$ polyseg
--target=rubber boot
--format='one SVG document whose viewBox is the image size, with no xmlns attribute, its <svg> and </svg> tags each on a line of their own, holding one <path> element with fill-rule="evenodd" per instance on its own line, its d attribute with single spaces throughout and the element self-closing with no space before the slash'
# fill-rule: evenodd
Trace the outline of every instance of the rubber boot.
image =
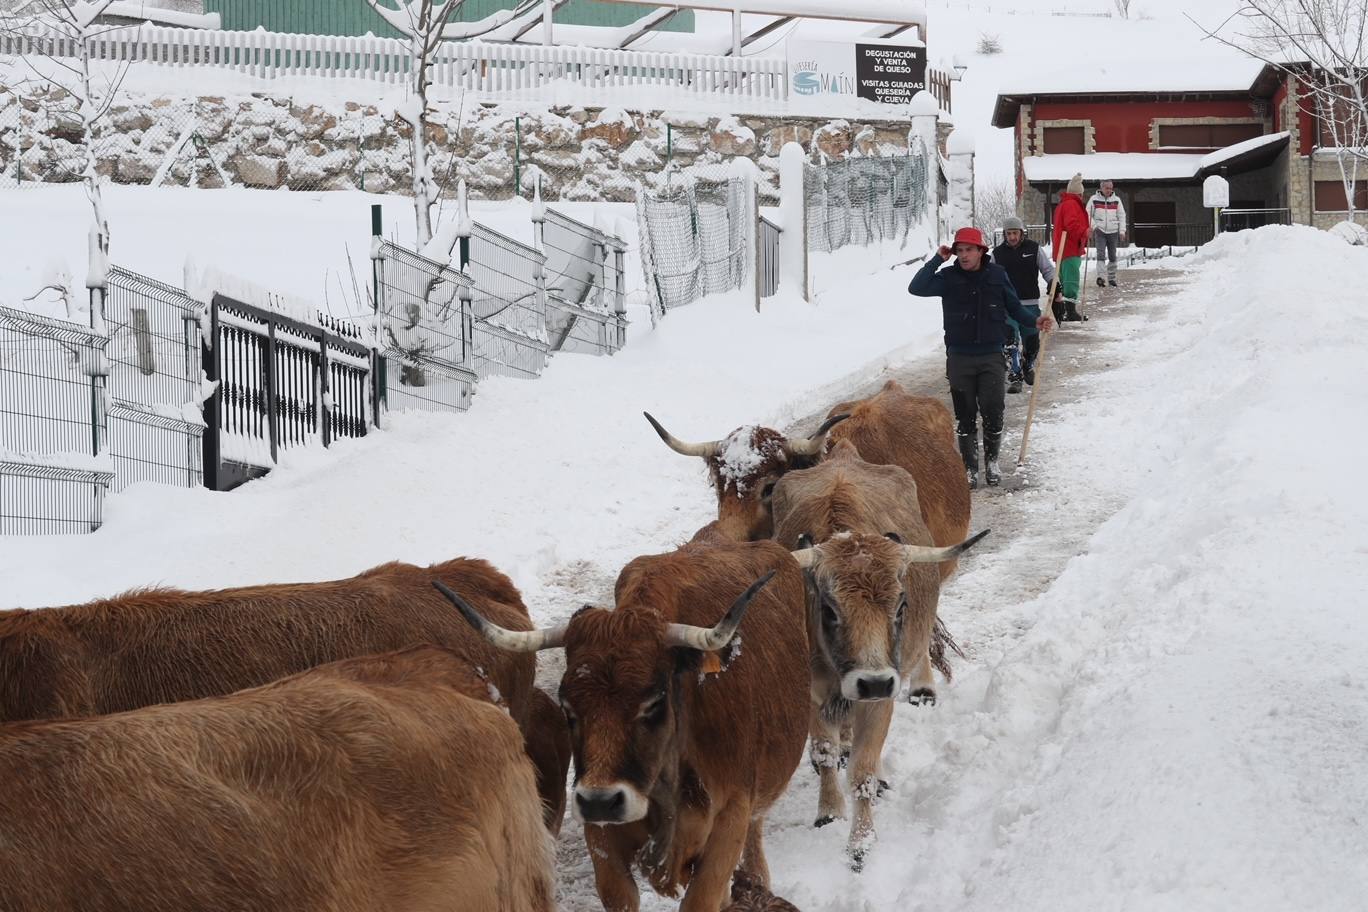
<svg viewBox="0 0 1368 912">
<path fill-rule="evenodd" d="M 984 430 L 983 441 L 986 484 L 991 487 L 1000 485 L 1001 479 L 1001 473 L 999 465 L 999 457 L 1001 441 L 1001 431 L 995 433 Z"/>
<path fill-rule="evenodd" d="M 1077 302 L 1072 299 L 1065 298 L 1064 301 L 1065 312 L 1064 321 L 1069 322 L 1079 322 L 1088 319 L 1077 311 Z"/>
<path fill-rule="evenodd" d="M 1065 321 L 1065 306 L 1063 297 L 1056 297 L 1051 304 L 1051 309 L 1056 325 Z"/>
<path fill-rule="evenodd" d="M 958 438 L 959 448 L 965 466 L 968 485 L 971 490 L 978 488 L 978 477 L 979 467 L 977 449 L 977 434 L 967 434 L 959 433 Z"/>
</svg>

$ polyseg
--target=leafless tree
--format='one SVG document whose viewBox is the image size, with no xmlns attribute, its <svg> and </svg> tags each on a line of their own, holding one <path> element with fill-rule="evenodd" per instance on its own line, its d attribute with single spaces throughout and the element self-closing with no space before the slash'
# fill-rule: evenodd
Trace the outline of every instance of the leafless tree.
<svg viewBox="0 0 1368 912">
<path fill-rule="evenodd" d="M 1001 228 L 1004 219 L 1016 214 L 1016 197 L 1012 179 L 978 180 L 976 187 L 975 215 L 978 226 L 987 236 L 991 236 L 994 231 Z"/>
<path fill-rule="evenodd" d="M 1368 0 L 1241 0 L 1238 10 L 1213 29 L 1197 23 L 1209 37 L 1243 51 L 1292 77 L 1298 93 L 1298 103 L 1318 124 L 1317 146 L 1329 144 L 1339 166 L 1351 223 L 1355 214 L 1355 192 L 1360 166 L 1368 166 Z"/>
<path fill-rule="evenodd" d="M 1120 18 L 1128 19 L 1133 4 L 1132 0 L 1113 0 L 1113 4 L 1116 11 Z"/>
<path fill-rule="evenodd" d="M 51 113 L 75 119 L 80 124 L 83 146 L 81 176 L 91 208 L 87 288 L 103 290 L 107 274 L 110 232 L 101 191 L 101 179 L 96 170 L 96 151 L 102 121 L 115 96 L 127 65 L 97 72 L 92 69 L 91 52 L 92 41 L 111 31 L 128 26 L 102 24 L 101 19 L 114 0 L 33 0 L 18 5 L 0 21 L 0 26 L 9 38 L 40 38 L 34 54 L 19 57 L 23 69 L 15 83 L 19 86 L 41 86 L 61 92 L 48 91 L 45 97 Z M 91 320 L 96 329 L 103 330 L 101 308 L 91 307 Z"/>
</svg>

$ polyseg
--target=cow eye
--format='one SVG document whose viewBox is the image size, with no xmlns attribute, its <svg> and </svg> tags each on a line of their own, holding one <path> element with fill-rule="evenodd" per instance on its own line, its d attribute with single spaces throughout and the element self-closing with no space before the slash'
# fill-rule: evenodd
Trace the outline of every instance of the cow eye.
<svg viewBox="0 0 1368 912">
<path fill-rule="evenodd" d="M 666 705 L 666 694 L 661 693 L 647 701 L 643 704 L 639 718 L 645 723 L 655 725 L 664 719 Z"/>
<path fill-rule="evenodd" d="M 901 628 L 907 609 L 907 599 L 904 595 L 901 599 L 896 610 L 895 619 L 895 626 Z"/>
<path fill-rule="evenodd" d="M 776 486 L 775 482 L 771 481 L 764 484 L 761 492 L 762 500 L 767 500 L 771 499 L 774 490 Z"/>
<path fill-rule="evenodd" d="M 841 622 L 840 615 L 833 601 L 828 597 L 823 596 L 821 604 L 822 618 L 823 626 L 829 629 L 834 629 L 840 626 Z"/>
</svg>

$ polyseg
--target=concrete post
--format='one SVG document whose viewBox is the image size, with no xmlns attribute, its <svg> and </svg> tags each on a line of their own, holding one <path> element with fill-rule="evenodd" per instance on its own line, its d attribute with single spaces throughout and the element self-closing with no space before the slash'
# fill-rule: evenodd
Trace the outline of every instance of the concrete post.
<svg viewBox="0 0 1368 912">
<path fill-rule="evenodd" d="M 780 288 L 797 292 L 806 302 L 811 300 L 810 292 L 805 195 L 805 168 L 808 156 L 797 142 L 787 142 L 780 152 L 780 214 L 781 224 L 780 251 Z"/>
</svg>

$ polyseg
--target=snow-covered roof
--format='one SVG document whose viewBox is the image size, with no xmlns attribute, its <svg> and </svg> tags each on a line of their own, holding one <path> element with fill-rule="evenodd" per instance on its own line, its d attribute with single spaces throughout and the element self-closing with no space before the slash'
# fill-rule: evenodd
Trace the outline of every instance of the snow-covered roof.
<svg viewBox="0 0 1368 912">
<path fill-rule="evenodd" d="M 1076 173 L 1082 173 L 1084 180 L 1092 182 L 1108 179 L 1123 181 L 1154 180 L 1192 180 L 1221 165 L 1230 163 L 1243 156 L 1286 143 L 1291 135 L 1287 131 L 1257 137 L 1208 153 L 1127 153 L 1107 152 L 1087 154 L 1053 154 L 1027 157 L 1022 163 L 1027 182 L 1066 182 Z"/>
<path fill-rule="evenodd" d="M 1106 56 L 1085 55 L 1076 66 L 1054 70 L 1024 71 L 999 86 L 999 95 L 1048 95 L 1225 92 L 1247 91 L 1264 68 L 1263 62 L 1252 58 L 1224 53 L 1203 57 L 1120 59 L 1107 60 Z"/>
<path fill-rule="evenodd" d="M 844 0 L 834 3 L 829 0 L 671 0 L 669 5 L 684 8 L 783 16 L 798 16 L 821 19 L 838 19 L 897 24 L 924 24 L 927 19 L 926 4 L 913 0 Z M 639 4 L 641 0 L 606 0 L 606 2 L 633 3 Z"/>
</svg>

